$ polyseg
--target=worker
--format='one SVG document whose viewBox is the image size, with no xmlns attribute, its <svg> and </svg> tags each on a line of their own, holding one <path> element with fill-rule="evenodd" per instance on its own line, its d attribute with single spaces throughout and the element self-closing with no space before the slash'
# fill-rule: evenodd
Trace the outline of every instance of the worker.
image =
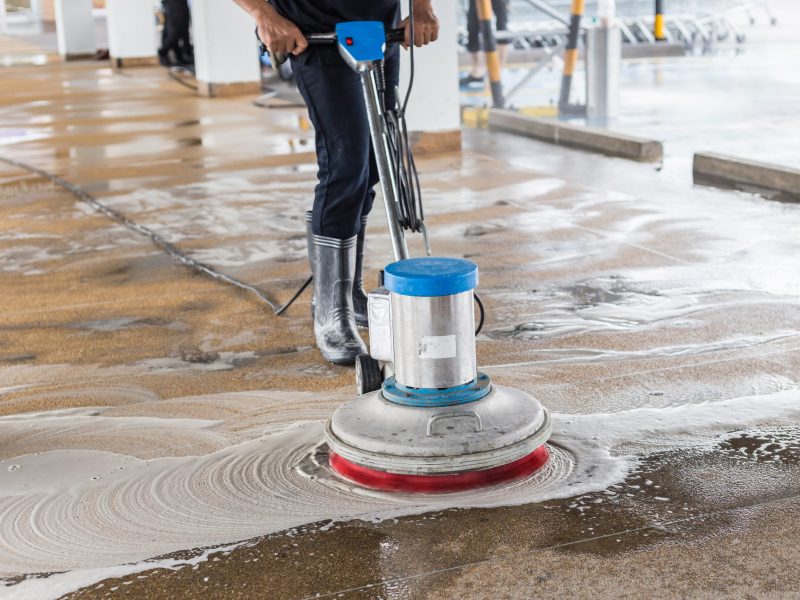
<svg viewBox="0 0 800 600">
<path fill-rule="evenodd" d="M 318 176 L 309 230 L 309 258 L 314 278 L 314 298 L 312 302 L 315 335 L 318 347 L 326 359 L 337 364 L 351 364 L 367 349 L 357 330 L 357 323 L 367 325 L 366 298 L 362 283 L 363 253 L 367 217 L 371 210 L 379 177 L 371 144 L 367 114 L 359 75 L 344 62 L 334 45 L 309 47 L 304 34 L 332 32 L 338 23 L 346 21 L 382 21 L 388 30 L 402 25 L 406 32 L 404 46 L 423 46 L 438 39 L 439 24 L 429 0 L 414 0 L 414 40 L 408 18 L 400 22 L 400 0 L 233 0 L 255 19 L 259 37 L 271 53 L 290 54 L 298 88 L 308 107 L 310 120 L 315 128 Z M 395 109 L 397 101 L 395 90 L 399 80 L 399 47 L 387 48 L 385 60 L 386 109 Z"/>
<path fill-rule="evenodd" d="M 164 14 L 164 24 L 162 34 L 162 45 L 159 51 L 160 63 L 165 66 L 185 66 L 194 64 L 194 55 L 190 37 L 191 11 L 187 0 L 161 0 Z"/>
<path fill-rule="evenodd" d="M 484 84 L 486 72 L 480 57 L 481 45 L 481 26 L 477 6 L 477 0 L 470 0 L 467 18 L 467 26 L 468 36 L 467 49 L 470 54 L 471 70 L 459 80 L 462 86 L 470 86 L 474 84 Z M 492 0 L 491 4 L 496 21 L 496 31 L 507 31 L 508 25 L 509 0 Z M 497 48 L 501 69 L 506 61 L 510 39 L 500 39 L 497 43 Z"/>
</svg>

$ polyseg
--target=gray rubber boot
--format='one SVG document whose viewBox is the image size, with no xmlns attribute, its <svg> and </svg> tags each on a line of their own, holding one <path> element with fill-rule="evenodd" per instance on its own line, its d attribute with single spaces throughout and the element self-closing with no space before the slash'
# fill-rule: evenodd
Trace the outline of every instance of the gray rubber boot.
<svg viewBox="0 0 800 600">
<path fill-rule="evenodd" d="M 336 364 L 352 365 L 359 354 L 365 354 L 369 351 L 358 333 L 353 311 L 353 287 L 356 257 L 357 236 L 344 240 L 314 235 L 313 240 L 314 244 L 313 257 L 314 294 L 316 299 L 314 325 L 317 344 L 324 358 Z"/>
<path fill-rule="evenodd" d="M 363 215 L 361 232 L 358 235 L 356 250 L 356 267 L 354 279 L 353 296 L 354 311 L 356 324 L 361 327 L 368 327 L 368 298 L 363 285 L 363 263 L 366 229 L 368 217 Z M 314 272 L 312 215 L 312 211 L 305 212 L 309 264 L 312 273 Z M 312 318 L 314 318 L 316 302 L 316 298 L 312 294 L 311 307 Z"/>
<path fill-rule="evenodd" d="M 362 225 L 361 230 L 357 237 L 356 256 L 353 295 L 353 301 L 356 325 L 363 327 L 368 327 L 368 297 L 364 289 L 363 282 L 363 263 L 367 221 L 368 217 L 362 215 Z"/>
<path fill-rule="evenodd" d="M 310 269 L 313 276 L 314 273 L 314 243 L 313 236 L 314 238 L 312 223 L 312 211 L 306 211 L 305 215 L 306 225 L 308 258 Z M 311 311 L 312 319 L 315 317 L 316 296 L 313 286 L 312 287 Z"/>
</svg>

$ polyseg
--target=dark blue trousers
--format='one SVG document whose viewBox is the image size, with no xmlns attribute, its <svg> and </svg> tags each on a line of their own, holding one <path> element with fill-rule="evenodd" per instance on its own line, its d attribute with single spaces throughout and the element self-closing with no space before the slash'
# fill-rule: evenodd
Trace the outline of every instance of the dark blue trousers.
<svg viewBox="0 0 800 600">
<path fill-rule="evenodd" d="M 481 27 L 477 9 L 476 0 L 471 0 L 469 5 L 467 22 L 468 26 L 468 37 L 467 50 L 472 53 L 480 52 L 482 48 L 481 43 Z M 508 28 L 509 0 L 492 0 L 491 4 L 496 21 L 496 30 L 505 32 Z M 510 44 L 509 40 L 496 42 L 499 44 Z"/>
<path fill-rule="evenodd" d="M 312 48 L 301 56 L 293 59 L 293 69 L 299 90 L 307 105 L 310 119 L 315 129 L 318 167 L 318 183 L 315 190 L 312 225 L 314 234 L 346 240 L 360 232 L 362 217 L 370 213 L 375 195 L 374 187 L 379 181 L 370 134 L 360 75 L 353 70 L 330 48 Z M 386 106 L 391 110 L 396 104 L 396 89 L 399 79 L 399 47 L 393 46 L 387 52 L 384 69 L 387 87 Z"/>
</svg>

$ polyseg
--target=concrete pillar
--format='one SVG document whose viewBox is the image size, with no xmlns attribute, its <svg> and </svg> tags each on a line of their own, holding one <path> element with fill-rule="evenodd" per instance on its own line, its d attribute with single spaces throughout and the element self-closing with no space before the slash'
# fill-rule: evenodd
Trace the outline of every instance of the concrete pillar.
<svg viewBox="0 0 800 600">
<path fill-rule="evenodd" d="M 109 49 L 112 65 L 117 68 L 158 64 L 157 55 L 156 32 L 154 6 L 152 0 L 107 0 L 106 8 L 109 43 Z"/>
<path fill-rule="evenodd" d="M 260 66 L 255 33 L 255 25 L 250 17 L 233 2 L 229 0 L 192 0 L 193 35 L 196 75 L 199 93 L 208 97 L 256 93 L 260 92 L 261 84 Z"/>
<path fill-rule="evenodd" d="M 30 4 L 32 17 L 38 21 L 42 18 L 43 14 L 42 9 L 42 0 L 30 0 Z"/>
<path fill-rule="evenodd" d="M 608 125 L 608 120 L 616 118 L 619 112 L 621 56 L 621 35 L 620 28 L 615 24 L 590 27 L 587 32 L 587 115 L 593 124 L 600 126 Z"/>
<path fill-rule="evenodd" d="M 406 115 L 415 149 L 419 152 L 460 150 L 461 146 L 461 124 L 458 51 L 458 12 L 460 4 L 452 0 L 433 0 L 434 9 L 440 22 L 440 32 L 438 41 L 423 48 L 415 48 L 415 76 L 412 93 Z M 404 97 L 410 70 L 409 53 L 401 49 L 402 59 L 401 91 Z"/>
<path fill-rule="evenodd" d="M 41 16 L 42 20 L 49 23 L 53 23 L 55 20 L 55 0 L 41 0 Z"/>
<path fill-rule="evenodd" d="M 68 60 L 84 58 L 94 55 L 96 51 L 95 30 L 94 21 L 92 12 L 93 4 L 92 0 L 55 0 L 55 13 L 58 47 L 59 53 L 64 60 Z"/>
</svg>

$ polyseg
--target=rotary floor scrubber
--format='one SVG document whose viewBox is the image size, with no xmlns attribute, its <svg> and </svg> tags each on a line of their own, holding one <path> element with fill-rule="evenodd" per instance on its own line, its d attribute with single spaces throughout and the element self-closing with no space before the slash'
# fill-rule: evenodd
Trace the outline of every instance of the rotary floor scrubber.
<svg viewBox="0 0 800 600">
<path fill-rule="evenodd" d="M 478 282 L 478 268 L 474 263 L 460 259 L 428 257 L 409 259 L 403 229 L 414 229 L 408 224 L 409 189 L 417 178 L 409 149 L 399 156 L 396 148 L 408 146 L 401 116 L 385 111 L 382 100 L 382 63 L 387 42 L 402 40 L 402 30 L 388 33 L 381 22 L 349 22 L 338 25 L 335 34 L 308 36 L 309 43 L 337 43 L 343 59 L 361 75 L 371 131 L 396 262 L 385 267 L 382 286 L 369 294 L 370 356 L 360 356 L 356 366 L 360 397 L 338 408 L 324 430 L 330 450 L 330 465 L 339 475 L 362 486 L 387 491 L 437 493 L 459 491 L 524 477 L 543 467 L 549 457 L 545 443 L 552 432 L 549 415 L 536 399 L 520 391 L 492 384 L 488 376 L 476 370 L 474 292 Z M 416 229 L 425 233 L 421 218 Z"/>
</svg>

